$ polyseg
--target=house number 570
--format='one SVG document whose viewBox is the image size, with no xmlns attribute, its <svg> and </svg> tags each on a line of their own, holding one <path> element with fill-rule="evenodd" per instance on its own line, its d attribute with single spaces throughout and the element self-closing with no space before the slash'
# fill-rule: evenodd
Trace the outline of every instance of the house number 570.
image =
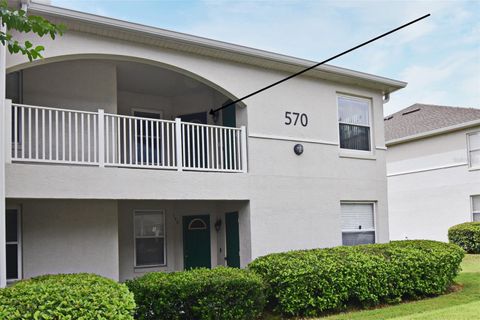
<svg viewBox="0 0 480 320">
<path fill-rule="evenodd" d="M 288 112 L 285 112 L 285 125 L 292 125 L 297 126 L 298 122 L 299 123 L 304 127 L 306 127 L 308 124 L 308 118 L 307 114 L 303 113 L 291 112 L 286 111 Z"/>
</svg>

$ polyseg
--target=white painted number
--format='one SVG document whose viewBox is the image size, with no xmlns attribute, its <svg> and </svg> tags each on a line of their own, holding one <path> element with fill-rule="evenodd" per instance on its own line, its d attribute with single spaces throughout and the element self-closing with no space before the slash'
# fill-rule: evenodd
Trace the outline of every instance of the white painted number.
<svg viewBox="0 0 480 320">
<path fill-rule="evenodd" d="M 285 112 L 285 116 L 286 122 L 285 120 L 285 125 L 292 125 L 297 126 L 298 122 L 304 127 L 306 127 L 308 124 L 308 116 L 304 113 L 290 112 L 286 111 L 288 112 Z"/>
</svg>

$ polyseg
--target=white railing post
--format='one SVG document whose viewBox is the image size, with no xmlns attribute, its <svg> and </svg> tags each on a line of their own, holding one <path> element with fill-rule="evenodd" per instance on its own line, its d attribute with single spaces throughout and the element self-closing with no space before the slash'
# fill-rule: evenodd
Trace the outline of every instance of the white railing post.
<svg viewBox="0 0 480 320">
<path fill-rule="evenodd" d="M 176 137 L 175 141 L 176 145 L 175 149 L 176 149 L 177 169 L 179 171 L 183 171 L 182 147 L 183 143 L 182 142 L 182 123 L 180 118 L 175 118 L 175 123 Z"/>
<path fill-rule="evenodd" d="M 5 103 L 5 114 L 4 118 L 5 136 L 5 163 L 11 163 L 12 161 L 12 101 L 6 98 Z M 14 129 L 17 129 L 16 123 Z"/>
<path fill-rule="evenodd" d="M 242 168 L 242 172 L 246 173 L 247 171 L 247 135 L 246 128 L 245 126 L 241 126 L 241 150 Z"/>
<path fill-rule="evenodd" d="M 99 108 L 98 113 L 98 149 L 99 165 L 100 167 L 104 167 L 105 163 L 105 119 L 104 110 Z"/>
</svg>

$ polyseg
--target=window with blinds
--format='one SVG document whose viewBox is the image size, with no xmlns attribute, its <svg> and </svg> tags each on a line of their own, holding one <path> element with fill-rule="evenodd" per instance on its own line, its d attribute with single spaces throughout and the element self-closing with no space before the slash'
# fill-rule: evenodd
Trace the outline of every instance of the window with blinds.
<svg viewBox="0 0 480 320">
<path fill-rule="evenodd" d="M 370 108 L 370 103 L 368 100 L 359 98 L 352 97 L 338 96 L 338 114 L 339 128 L 340 148 L 345 149 L 367 151 L 371 151 L 371 131 Z"/>
<path fill-rule="evenodd" d="M 467 134 L 468 152 L 468 156 L 469 166 L 472 168 L 480 168 L 480 131 L 476 132 L 475 132 Z"/>
<path fill-rule="evenodd" d="M 349 245 L 368 244 L 375 243 L 375 230 L 374 207 L 374 203 L 341 203 L 342 227 L 342 245 Z"/>
<path fill-rule="evenodd" d="M 475 195 L 477 196 L 472 196 L 472 206 L 473 212 L 472 217 L 473 215 L 473 221 L 478 222 L 480 222 L 480 195 Z"/>
</svg>

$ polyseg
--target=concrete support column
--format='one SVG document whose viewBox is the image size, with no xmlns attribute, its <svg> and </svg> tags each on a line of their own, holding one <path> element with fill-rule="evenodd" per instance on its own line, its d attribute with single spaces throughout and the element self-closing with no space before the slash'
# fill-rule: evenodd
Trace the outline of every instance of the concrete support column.
<svg viewBox="0 0 480 320">
<path fill-rule="evenodd" d="M 5 88 L 6 74 L 5 70 L 6 66 L 6 49 L 4 45 L 0 44 L 0 288 L 5 287 L 6 285 L 6 244 L 5 205 L 5 152 L 6 122 L 9 119 L 5 119 Z M 6 27 L 1 26 L 0 30 L 5 33 Z"/>
</svg>

